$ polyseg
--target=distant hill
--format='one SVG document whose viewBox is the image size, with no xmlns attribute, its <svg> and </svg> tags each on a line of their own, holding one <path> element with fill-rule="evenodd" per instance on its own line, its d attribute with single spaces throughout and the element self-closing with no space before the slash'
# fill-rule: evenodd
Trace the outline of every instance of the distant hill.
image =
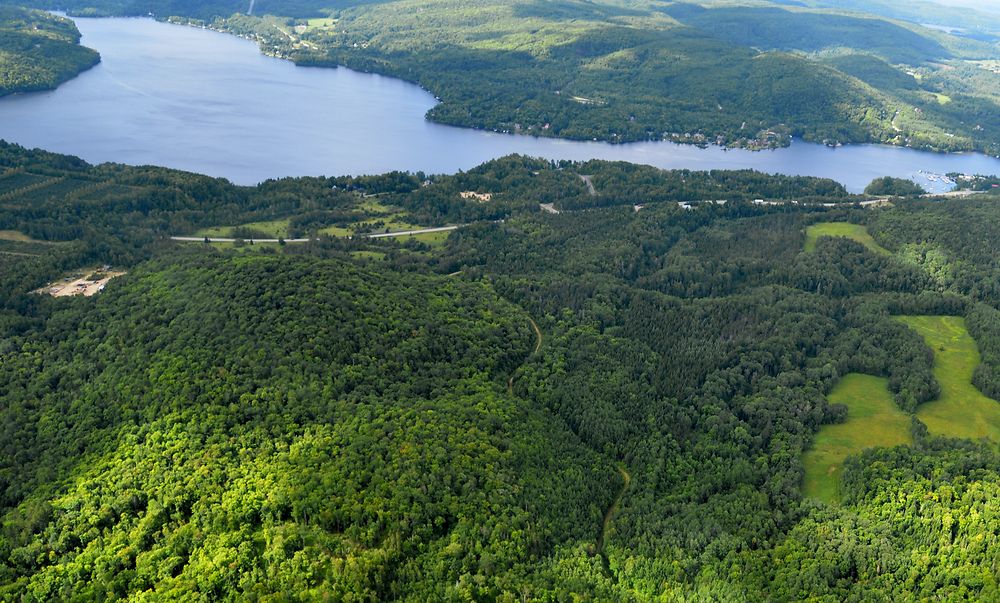
<svg viewBox="0 0 1000 603">
<path fill-rule="evenodd" d="M 80 35 L 72 21 L 39 11 L 5 6 L 0 8 L 0 96 L 16 93 L 52 89 L 98 63 L 101 58 L 97 52 L 79 45 Z"/>
<path fill-rule="evenodd" d="M 924 62 L 952 58 L 952 53 L 935 40 L 885 20 L 824 13 L 790 10 L 779 8 L 743 7 L 705 9 L 695 5 L 673 4 L 663 10 L 682 22 L 735 45 L 761 48 L 769 50 L 795 50 L 810 52 L 839 48 L 861 49 L 895 63 L 919 64 Z"/>
<path fill-rule="evenodd" d="M 214 27 L 257 39 L 266 52 L 312 66 L 342 66 L 390 75 L 420 84 L 442 100 L 427 116 L 441 123 L 505 132 L 616 142 L 656 140 L 753 148 L 783 146 L 794 136 L 826 143 L 879 142 L 943 151 L 1000 151 L 1000 51 L 988 41 L 882 16 L 920 20 L 921 13 L 896 14 L 880 3 L 875 15 L 845 0 L 834 5 L 812 2 L 739 5 L 719 2 L 654 4 L 641 0 L 607 2 L 512 0 L 406 0 L 321 2 L 317 0 L 213 0 L 68 0 L 67 9 L 78 15 L 144 15 L 212 23 Z M 860 56 L 882 61 L 881 76 L 859 63 Z M 39 7 L 55 6 L 48 0 L 34 0 Z"/>
<path fill-rule="evenodd" d="M 1000 28 L 995 19 L 1000 13 L 1000 3 L 988 0 L 801 0 L 789 0 L 780 4 L 840 9 L 866 13 L 913 22 L 962 28 L 974 31 L 999 32 Z"/>
</svg>

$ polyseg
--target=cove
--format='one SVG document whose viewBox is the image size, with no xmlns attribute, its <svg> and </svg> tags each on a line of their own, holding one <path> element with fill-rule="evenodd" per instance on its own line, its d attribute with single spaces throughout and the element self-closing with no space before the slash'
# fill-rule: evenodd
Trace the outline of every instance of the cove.
<svg viewBox="0 0 1000 603">
<path fill-rule="evenodd" d="M 799 141 L 784 149 L 756 152 L 655 142 L 620 145 L 515 136 L 443 126 L 426 121 L 424 115 L 437 101 L 420 87 L 398 80 L 344 69 L 305 68 L 260 54 L 255 44 L 227 34 L 142 19 L 77 19 L 84 44 L 101 52 L 102 63 L 54 91 L 0 99 L 0 138 L 27 146 L 80 156 L 88 161 L 159 165 L 222 177 L 243 185 L 283 176 L 368 174 L 399 170 L 452 173 L 513 153 L 556 159 L 593 159 L 622 160 L 665 168 L 712 169 L 754 169 L 765 172 L 828 177 L 845 184 L 852 192 L 860 192 L 873 178 L 886 175 L 913 178 L 929 189 L 941 191 L 945 185 L 927 180 L 924 173 L 1000 174 L 1000 160 L 980 154 L 937 154 L 881 145 L 852 145 L 834 149 Z"/>
</svg>

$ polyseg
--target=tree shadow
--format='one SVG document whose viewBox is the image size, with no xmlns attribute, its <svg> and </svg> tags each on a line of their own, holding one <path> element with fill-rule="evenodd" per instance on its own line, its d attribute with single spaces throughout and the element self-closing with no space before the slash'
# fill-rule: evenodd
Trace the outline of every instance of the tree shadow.
<svg viewBox="0 0 1000 603">
<path fill-rule="evenodd" d="M 830 48 L 850 47 L 872 52 L 893 63 L 917 64 L 929 61 L 951 58 L 952 54 L 938 42 L 885 20 L 853 17 L 841 15 L 791 11 L 778 8 L 731 8 L 709 9 L 689 4 L 677 4 L 662 8 L 663 12 L 686 25 L 697 28 L 714 37 L 739 45 L 774 50 L 794 50 L 814 52 Z"/>
<path fill-rule="evenodd" d="M 517 18 L 538 18 L 555 21 L 580 20 L 592 20 L 605 21 L 619 17 L 639 17 L 648 16 L 650 12 L 616 6 L 600 5 L 585 1 L 571 0 L 565 0 L 547 1 L 537 0 L 529 4 L 522 4 L 515 7 L 514 13 Z"/>
</svg>

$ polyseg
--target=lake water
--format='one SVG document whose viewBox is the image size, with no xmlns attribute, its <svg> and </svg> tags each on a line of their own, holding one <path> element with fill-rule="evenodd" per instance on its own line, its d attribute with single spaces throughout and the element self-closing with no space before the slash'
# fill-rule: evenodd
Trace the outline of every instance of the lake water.
<svg viewBox="0 0 1000 603">
<path fill-rule="evenodd" d="M 941 155 L 878 145 L 858 145 L 834 149 L 798 141 L 786 149 L 758 152 L 698 147 L 661 142 L 621 145 L 541 139 L 454 128 L 430 123 L 423 117 L 436 101 L 427 91 L 398 80 L 341 69 L 300 68 L 287 61 L 262 56 L 254 43 L 225 34 L 142 19 L 80 19 L 76 19 L 84 44 L 101 52 L 103 63 L 54 91 L 0 99 L 0 138 L 26 145 L 79 156 L 89 161 L 160 165 L 225 177 L 237 183 L 250 184 L 281 176 L 367 174 L 398 170 L 452 173 L 513 152 L 553 159 L 585 160 L 595 158 L 630 161 L 666 168 L 715 169 L 750 168 L 766 172 L 831 177 L 857 193 L 876 176 L 912 177 L 925 186 L 942 190 L 940 183 L 928 181 L 923 173 L 1000 173 L 1000 160 L 979 154 Z"/>
</svg>

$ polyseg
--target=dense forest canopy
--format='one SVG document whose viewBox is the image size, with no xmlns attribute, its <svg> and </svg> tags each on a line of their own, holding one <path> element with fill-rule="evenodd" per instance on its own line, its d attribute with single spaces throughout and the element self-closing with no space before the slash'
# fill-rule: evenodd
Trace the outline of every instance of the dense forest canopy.
<svg viewBox="0 0 1000 603">
<path fill-rule="evenodd" d="M 78 159 L 0 144 L 0 504 L 0 598 L 30 600 L 161 598 L 335 600 L 846 600 L 996 600 L 1000 461 L 996 441 L 953 438 L 920 421 L 921 410 L 942 395 L 933 348 L 899 316 L 959 316 L 981 353 L 970 384 L 995 400 L 1000 394 L 1000 267 L 990 243 L 1000 237 L 1000 207 L 989 193 L 958 199 L 902 199 L 864 206 L 834 181 L 736 172 L 667 171 L 612 162 L 553 162 L 513 156 L 454 175 L 405 174 L 273 180 L 254 187 L 153 167 L 91 166 Z M 853 451 L 840 467 L 833 502 L 803 495 L 804 455 L 824 426 L 856 419 L 826 397 L 844 376 L 857 373 L 878 377 L 896 410 L 907 416 L 909 445 Z M 54 298 L 31 292 L 73 270 L 103 263 L 128 271 L 95 297 Z M 167 237 L 221 227 L 248 234 L 280 227 L 311 242 L 279 244 L 175 243 Z M 389 220 L 418 225 L 469 224 L 439 240 L 370 239 L 364 234 Z"/>
<path fill-rule="evenodd" d="M 98 63 L 100 58 L 97 52 L 79 45 L 80 34 L 71 20 L 38 11 L 0 5 L 0 96 L 17 93 L 52 89 Z"/>
<path fill-rule="evenodd" d="M 886 195 L 897 196 L 909 196 L 926 194 L 925 190 L 911 180 L 888 177 L 884 177 L 875 180 L 866 187 L 865 192 L 866 194 L 878 196 Z"/>
<path fill-rule="evenodd" d="M 878 142 L 936 150 L 1000 153 L 1000 54 L 997 37 L 977 25 L 973 36 L 947 27 L 928 28 L 930 4 L 903 11 L 892 2 L 876 3 L 868 13 L 859 3 L 787 2 L 599 2 L 412 0 L 370 1 L 282 0 L 193 2 L 189 0 L 36 0 L 34 6 L 66 9 L 82 15 L 149 15 L 205 25 L 257 39 L 264 51 L 305 65 L 344 66 L 415 81 L 442 100 L 427 116 L 440 123 L 532 135 L 618 142 L 659 140 L 756 148 L 783 146 L 794 136 L 825 143 Z M 938 6 L 946 22 L 955 12 Z"/>
</svg>

